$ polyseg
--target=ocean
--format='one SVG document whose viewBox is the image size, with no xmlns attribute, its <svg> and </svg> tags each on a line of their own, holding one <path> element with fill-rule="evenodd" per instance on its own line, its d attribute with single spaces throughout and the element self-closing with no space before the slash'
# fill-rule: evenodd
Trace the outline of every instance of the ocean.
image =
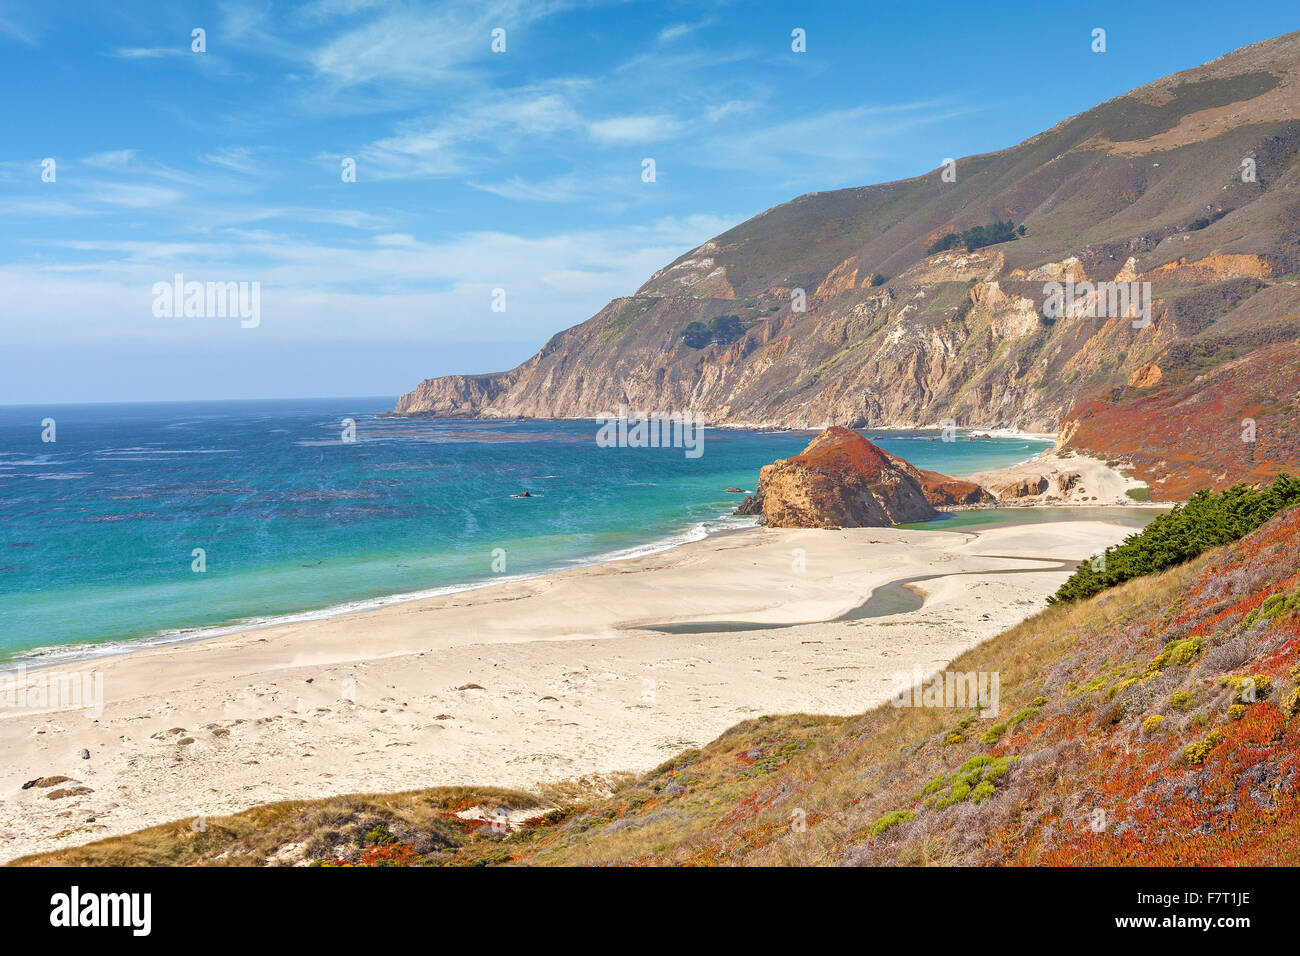
<svg viewBox="0 0 1300 956">
<path fill-rule="evenodd" d="M 753 490 L 760 466 L 800 452 L 813 433 L 708 428 L 698 458 L 678 448 L 599 447 L 595 421 L 462 421 L 382 418 L 393 397 L 341 399 L 0 407 L 0 661 L 45 661 L 119 651 L 136 643 L 181 640 L 211 629 L 289 616 L 310 617 L 665 548 L 753 521 L 729 515 L 742 496 L 724 491 L 730 486 Z M 933 442 L 933 433 L 867 432 L 878 444 L 918 466 L 958 475 L 1024 461 L 1050 443 L 1004 437 Z M 345 418 L 355 422 L 355 440 L 345 440 Z"/>
</svg>

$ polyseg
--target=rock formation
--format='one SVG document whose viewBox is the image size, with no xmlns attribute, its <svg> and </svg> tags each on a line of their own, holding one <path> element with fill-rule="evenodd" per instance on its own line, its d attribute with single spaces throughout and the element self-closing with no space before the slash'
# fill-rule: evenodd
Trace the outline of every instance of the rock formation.
<svg viewBox="0 0 1300 956">
<path fill-rule="evenodd" d="M 989 500 L 989 496 L 976 484 L 918 468 L 884 451 L 854 431 L 834 425 L 814 438 L 800 455 L 762 467 L 757 492 L 746 498 L 736 513 L 762 515 L 765 524 L 776 527 L 829 528 L 883 526 L 925 520 L 936 515 L 935 505 L 963 504 Z"/>
</svg>

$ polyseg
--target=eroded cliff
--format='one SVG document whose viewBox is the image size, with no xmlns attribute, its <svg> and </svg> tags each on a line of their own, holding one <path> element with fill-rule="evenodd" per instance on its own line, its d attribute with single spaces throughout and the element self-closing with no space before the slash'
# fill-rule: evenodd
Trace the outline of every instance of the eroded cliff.
<svg viewBox="0 0 1300 956">
<path fill-rule="evenodd" d="M 555 335 L 537 355 L 509 373 L 429 379 L 399 401 L 395 413 L 481 417 L 588 417 L 620 408 L 699 414 L 710 422 L 801 427 L 962 425 L 1063 433 L 1063 444 L 1107 457 L 1129 457 L 1133 441 L 1115 439 L 1132 415 L 1181 401 L 1211 378 L 1224 387 L 1250 384 L 1221 371 L 1245 356 L 1300 336 L 1300 34 L 1286 34 L 1148 85 L 1065 121 L 1011 149 L 958 160 L 956 183 L 934 174 L 882 185 L 811 194 L 767 211 L 687 253 L 651 277 L 633 296 L 615 300 L 589 320 Z M 1223 435 L 1249 417 L 1276 441 L 1255 443 L 1250 456 L 1211 454 L 1197 478 L 1219 484 L 1300 464 L 1300 447 L 1285 435 L 1295 390 L 1261 403 L 1249 396 L 1201 407 L 1200 429 Z M 1001 220 L 1025 227 L 1021 235 L 980 248 L 930 252 L 939 237 Z M 1138 463 L 1161 496 L 1185 483 L 1160 480 L 1182 457 L 1177 447 Z M 739 335 L 700 340 L 683 334 L 689 325 L 735 316 Z M 1073 283 L 1075 298 L 1059 311 L 1051 307 L 1054 283 Z M 1116 309 L 1116 289 L 1133 298 Z M 1103 428 L 1098 415 L 1119 408 Z"/>
</svg>

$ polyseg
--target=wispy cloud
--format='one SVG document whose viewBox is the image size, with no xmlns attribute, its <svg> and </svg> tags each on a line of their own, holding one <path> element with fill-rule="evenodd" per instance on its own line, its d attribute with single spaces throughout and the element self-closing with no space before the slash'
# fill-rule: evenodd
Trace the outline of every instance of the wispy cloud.
<svg viewBox="0 0 1300 956">
<path fill-rule="evenodd" d="M 34 30 L 20 23 L 7 10 L 0 10 L 0 38 L 16 41 L 30 47 L 37 47 L 36 35 Z"/>
<path fill-rule="evenodd" d="M 136 149 L 123 149 L 119 150 L 100 152 L 83 158 L 81 162 L 87 166 L 101 168 L 120 168 L 128 166 L 136 155 Z"/>
<path fill-rule="evenodd" d="M 672 116 L 661 114 L 656 115 L 639 115 L 617 116 L 591 122 L 586 126 L 592 138 L 603 143 L 627 143 L 652 142 L 672 138 L 682 130 L 682 124 Z"/>
<path fill-rule="evenodd" d="M 706 18 L 698 21 L 676 23 L 659 30 L 658 37 L 659 43 L 671 43 L 714 23 L 716 18 Z"/>
<path fill-rule="evenodd" d="M 569 202 L 593 194 L 592 183 L 590 179 L 572 173 L 543 180 L 529 181 L 516 175 L 501 182 L 469 182 L 472 187 L 505 199 L 548 203 Z"/>
<path fill-rule="evenodd" d="M 247 147 L 226 147 L 211 153 L 205 154 L 202 158 L 207 163 L 240 173 L 251 173 L 259 171 L 259 167 L 254 158 L 254 150 Z"/>
<path fill-rule="evenodd" d="M 112 55 L 118 58 L 131 60 L 154 59 L 186 55 L 191 52 L 189 48 L 157 47 L 118 47 L 112 51 Z"/>
<path fill-rule="evenodd" d="M 172 188 L 153 185 L 134 184 L 117 182 L 103 182 L 95 185 L 89 192 L 89 196 L 93 201 L 111 205 L 139 209 L 172 206 L 179 202 L 185 194 Z"/>
<path fill-rule="evenodd" d="M 935 126 L 952 119 L 979 111 L 979 107 L 952 100 L 930 100 L 896 104 L 868 105 L 821 111 L 769 124 L 756 125 L 711 136 L 698 156 L 702 165 L 781 177 L 794 186 L 819 188 L 871 181 L 872 162 L 885 155 L 904 133 Z"/>
<path fill-rule="evenodd" d="M 662 218 L 632 229 L 577 230 L 538 237 L 491 231 L 469 232 L 430 242 L 405 233 L 381 233 L 364 240 L 330 243 L 268 230 L 229 230 L 227 236 L 210 241 L 82 240 L 46 244 L 89 257 L 50 264 L 0 265 L 0 294 L 7 306 L 0 314 L 0 332 L 37 330 L 37 338 L 55 341 L 75 329 L 80 341 L 158 342 L 169 337 L 200 341 L 223 332 L 217 323 L 162 321 L 151 316 L 149 289 L 177 272 L 199 280 L 256 280 L 262 283 L 263 323 L 258 333 L 271 339 L 324 341 L 373 338 L 375 315 L 384 315 L 383 334 L 408 340 L 448 342 L 541 335 L 588 317 L 592 303 L 632 293 L 654 269 L 734 223 L 731 217 Z M 508 289 L 511 323 L 466 322 L 466 317 L 489 316 L 493 288 Z M 77 302 L 96 302 L 94 324 L 84 322 L 84 308 L 70 308 Z"/>
<path fill-rule="evenodd" d="M 491 31 L 499 27 L 507 30 L 507 50 L 511 31 L 522 31 L 530 25 L 576 5 L 562 0 L 499 0 L 490 3 L 479 0 L 449 0 L 434 6 L 400 3 L 384 7 L 350 4 L 333 4 L 318 8 L 323 16 L 326 10 L 347 14 L 376 9 L 381 11 L 376 17 L 333 37 L 308 53 L 307 59 L 317 75 L 337 86 L 344 87 L 381 82 L 424 84 L 449 78 L 453 71 L 490 56 Z"/>
</svg>

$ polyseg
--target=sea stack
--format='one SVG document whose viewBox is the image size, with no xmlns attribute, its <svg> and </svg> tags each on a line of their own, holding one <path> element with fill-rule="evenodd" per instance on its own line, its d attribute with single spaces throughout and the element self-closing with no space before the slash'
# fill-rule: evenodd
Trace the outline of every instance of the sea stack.
<svg viewBox="0 0 1300 956">
<path fill-rule="evenodd" d="M 926 520 L 937 515 L 936 506 L 979 503 L 992 498 L 976 484 L 918 468 L 885 451 L 850 429 L 835 426 L 825 429 L 798 455 L 763 467 L 755 494 L 746 498 L 736 513 L 762 516 L 763 523 L 773 527 L 816 528 L 875 527 Z"/>
</svg>

